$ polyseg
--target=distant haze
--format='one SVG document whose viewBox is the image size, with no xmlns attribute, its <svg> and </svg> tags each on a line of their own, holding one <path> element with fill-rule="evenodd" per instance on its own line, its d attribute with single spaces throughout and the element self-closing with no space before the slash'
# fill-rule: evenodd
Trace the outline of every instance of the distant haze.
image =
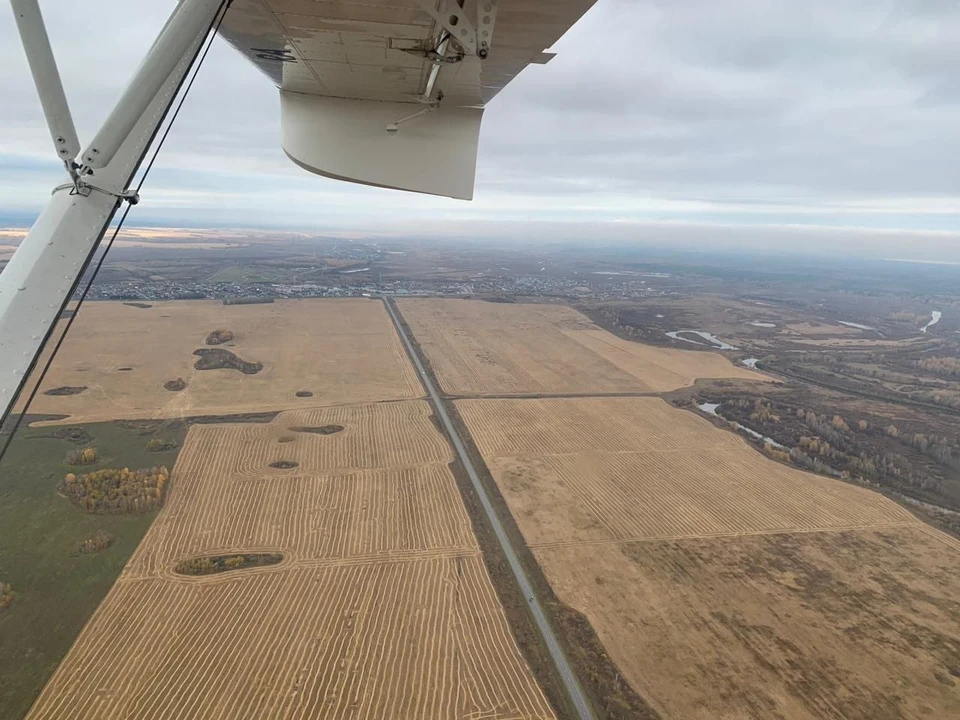
<svg viewBox="0 0 960 720">
<path fill-rule="evenodd" d="M 491 103 L 484 118 L 475 202 L 468 203 L 355 186 L 315 177 L 292 165 L 280 150 L 277 93 L 270 83 L 221 41 L 215 45 L 130 221 L 142 225 L 286 227 L 374 236 L 439 236 L 479 241 L 656 243 L 715 248 L 751 248 L 943 261 L 960 261 L 960 171 L 956 162 L 960 116 L 960 3 L 932 0 L 906 2 L 753 0 L 708 1 L 602 0 L 555 46 L 558 55 L 549 65 L 530 67 Z M 79 8 L 44 9 L 82 139 L 89 139 L 169 12 L 172 3 L 139 2 L 135 13 L 121 0 L 91 0 Z M 8 5 L 0 10 L 0 225 L 28 225 L 61 179 Z M 101 34 L 121 17 L 125 32 Z"/>
</svg>

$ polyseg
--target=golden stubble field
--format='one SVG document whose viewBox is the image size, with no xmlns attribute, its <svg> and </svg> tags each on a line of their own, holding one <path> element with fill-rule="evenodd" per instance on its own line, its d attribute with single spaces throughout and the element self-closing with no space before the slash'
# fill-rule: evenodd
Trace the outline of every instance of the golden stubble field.
<svg viewBox="0 0 960 720">
<path fill-rule="evenodd" d="M 46 687 L 28 718 L 256 718 L 553 718 L 553 714 L 514 641 L 450 471 L 450 447 L 431 423 L 429 405 L 416 400 L 285 412 L 266 425 L 193 426 L 173 473 L 171 496 L 120 577 Z M 242 552 L 283 553 L 280 564 L 198 577 L 178 576 L 173 567 L 184 558 Z M 304 429 L 343 427 L 328 436 Z M 299 464 L 282 470 L 269 466 L 278 460 Z"/>
<path fill-rule="evenodd" d="M 735 436 L 686 411 L 674 409 L 658 398 L 472 399 L 455 402 L 521 530 L 559 599 L 584 613 L 625 678 L 665 718 L 712 720 L 716 718 L 948 718 L 960 713 L 960 545 L 874 492 L 785 467 L 766 459 Z"/>
<path fill-rule="evenodd" d="M 269 304 L 225 305 L 217 301 L 170 301 L 146 303 L 153 307 L 141 308 L 118 302 L 91 302 L 84 305 L 30 410 L 34 413 L 70 415 L 66 422 L 75 423 L 122 419 L 176 418 L 191 415 L 220 415 L 357 402 L 420 397 L 423 391 L 380 301 L 356 298 L 277 301 Z M 207 334 L 221 328 L 234 332 L 234 341 L 214 347 L 228 350 L 244 361 L 263 363 L 262 371 L 248 375 L 234 369 L 195 370 L 194 350 L 204 348 Z M 77 395 L 49 396 L 43 392 L 63 386 L 88 388 Z M 183 377 L 187 387 L 181 391 L 166 390 L 163 383 Z M 296 397 L 301 390 L 312 393 L 311 397 Z"/>
<path fill-rule="evenodd" d="M 444 391 L 456 395 L 492 395 L 663 392 L 690 385 L 698 378 L 730 378 L 767 380 L 762 374 L 735 366 L 719 354 L 648 346 L 623 340 L 600 328 L 574 309 L 561 305 L 496 303 L 474 300 L 430 298 L 397 300 L 398 306 L 429 361 Z"/>
</svg>

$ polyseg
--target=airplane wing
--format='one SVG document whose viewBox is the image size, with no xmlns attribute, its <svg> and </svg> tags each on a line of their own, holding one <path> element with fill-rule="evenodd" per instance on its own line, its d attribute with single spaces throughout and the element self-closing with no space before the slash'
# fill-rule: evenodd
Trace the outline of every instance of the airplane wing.
<svg viewBox="0 0 960 720">
<path fill-rule="evenodd" d="M 280 90 L 282 148 L 300 167 L 325 176 L 366 184 L 465 199 L 473 196 L 479 129 L 485 105 L 530 63 L 544 63 L 552 56 L 545 52 L 592 6 L 595 0 L 249 0 L 234 0 L 218 32 L 261 70 Z"/>
</svg>

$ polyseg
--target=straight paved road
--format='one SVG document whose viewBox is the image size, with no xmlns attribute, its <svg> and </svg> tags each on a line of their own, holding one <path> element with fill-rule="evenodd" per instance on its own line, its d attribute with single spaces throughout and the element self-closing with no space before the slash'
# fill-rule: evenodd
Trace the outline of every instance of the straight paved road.
<svg viewBox="0 0 960 720">
<path fill-rule="evenodd" d="M 422 360 L 410 340 L 389 300 L 383 299 L 386 308 L 405 347 L 419 374 L 445 430 L 454 446 L 460 461 L 466 470 L 516 580 L 527 602 L 538 629 L 553 660 L 555 667 L 580 720 L 597 720 L 594 712 L 563 650 L 560 646 L 530 582 L 492 504 L 485 488 L 476 472 L 460 437 L 439 397 L 438 393 L 426 371 Z"/>
</svg>

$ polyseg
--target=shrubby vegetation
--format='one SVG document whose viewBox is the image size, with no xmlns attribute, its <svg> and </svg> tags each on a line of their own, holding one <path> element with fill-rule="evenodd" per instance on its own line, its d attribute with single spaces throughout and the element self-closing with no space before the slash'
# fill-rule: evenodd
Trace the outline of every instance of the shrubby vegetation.
<svg viewBox="0 0 960 720">
<path fill-rule="evenodd" d="M 293 426 L 288 428 L 290 431 L 300 433 L 308 433 L 322 435 L 331 435 L 343 431 L 344 429 L 343 425 L 333 424 L 326 424 L 328 425 L 316 426 Z"/>
<path fill-rule="evenodd" d="M 44 391 L 44 395 L 51 396 L 66 396 L 79 394 L 87 390 L 87 386 L 62 386 Z"/>
<path fill-rule="evenodd" d="M 184 390 L 186 387 L 186 381 L 181 377 L 179 377 L 174 380 L 169 380 L 164 383 L 163 387 L 167 390 L 173 392 L 178 392 Z"/>
<path fill-rule="evenodd" d="M 104 530 L 100 529 L 80 543 L 77 550 L 81 554 L 92 554 L 103 551 L 112 545 L 114 541 L 114 536 Z"/>
<path fill-rule="evenodd" d="M 8 583 L 0 581 L 0 613 L 12 604 L 14 595 L 13 594 L 12 586 Z"/>
<path fill-rule="evenodd" d="M 222 369 L 236 369 L 245 374 L 257 374 L 263 367 L 262 362 L 249 362 L 243 360 L 228 350 L 218 348 L 212 349 L 202 348 L 193 351 L 199 358 L 194 365 L 195 369 L 199 370 Z"/>
<path fill-rule="evenodd" d="M 232 341 L 234 338 L 232 331 L 225 329 L 217 329 L 209 333 L 205 341 L 207 345 L 220 345 Z"/>
<path fill-rule="evenodd" d="M 283 560 L 283 555 L 278 553 L 247 553 L 238 554 L 201 557 L 184 560 L 177 564 L 175 571 L 180 574 L 191 575 L 205 575 L 239 569 L 277 564 Z"/>
<path fill-rule="evenodd" d="M 916 361 L 916 366 L 921 369 L 934 374 L 953 379 L 960 378 L 960 359 L 949 357 L 930 357 L 921 359 Z"/>
<path fill-rule="evenodd" d="M 174 449 L 177 447 L 177 443 L 173 441 L 160 438 L 153 438 L 148 441 L 145 447 L 148 452 L 162 452 Z"/>
<path fill-rule="evenodd" d="M 118 469 L 104 469 L 81 475 L 67 474 L 60 486 L 60 491 L 81 508 L 90 513 L 128 513 L 139 514 L 159 508 L 163 501 L 165 487 L 169 479 L 169 472 L 166 467 L 154 467 L 149 469 L 132 470 L 128 468 Z"/>
<path fill-rule="evenodd" d="M 67 459 L 67 463 L 74 466 L 95 464 L 99 458 L 97 450 L 95 447 L 88 447 L 70 454 Z"/>
</svg>

